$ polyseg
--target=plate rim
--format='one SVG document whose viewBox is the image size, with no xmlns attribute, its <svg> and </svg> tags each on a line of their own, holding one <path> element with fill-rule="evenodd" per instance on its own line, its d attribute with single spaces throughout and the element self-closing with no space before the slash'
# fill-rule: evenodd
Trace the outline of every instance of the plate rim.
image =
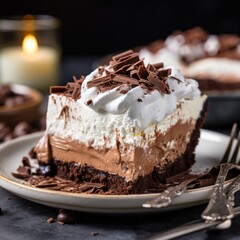
<svg viewBox="0 0 240 240">
<path fill-rule="evenodd" d="M 145 201 L 155 197 L 160 194 L 158 193 L 135 194 L 121 195 L 110 195 L 79 193 L 75 193 L 58 191 L 54 190 L 37 188 L 33 186 L 28 185 L 24 183 L 24 180 L 18 180 L 14 178 L 9 178 L 0 167 L 0 186 L 16 195 L 29 200 L 47 205 L 42 203 L 44 201 L 40 200 L 45 196 L 57 197 L 61 196 L 62 199 L 68 199 L 72 198 L 77 199 L 81 199 L 84 201 L 91 199 L 92 201 L 96 200 L 105 201 L 117 201 L 121 200 L 125 202 L 130 200 L 131 201 L 137 200 L 140 201 Z M 28 141 L 32 139 L 40 138 L 44 131 L 40 131 L 17 138 L 9 141 L 0 145 L 0 152 L 4 149 L 12 145 L 12 144 L 16 144 L 22 141 Z M 150 210 L 139 206 L 133 207 L 120 206 L 118 207 L 109 206 L 105 208 L 101 207 L 98 212 L 110 211 L 114 212 L 119 211 L 122 209 L 134 211 L 138 209 L 142 211 L 140 212 Z M 197 189 L 187 190 L 183 195 L 189 198 L 195 194 L 203 194 L 208 192 L 212 189 L 213 185 L 209 186 L 203 187 Z M 197 205 L 204 202 L 200 199 L 197 203 L 197 201 L 192 202 L 182 203 L 181 202 L 170 205 L 166 208 L 161 209 L 161 211 L 171 211 L 171 209 L 176 209 L 182 206 L 189 205 Z M 6 185 L 10 185 L 12 188 L 17 187 L 20 191 L 20 189 L 24 189 L 25 191 L 36 192 L 34 193 L 42 196 L 38 202 L 36 196 L 30 196 L 26 193 L 21 194 L 15 193 L 18 191 L 12 191 L 2 185 L 2 180 Z M 205 129 L 201 129 L 201 133 L 217 135 L 218 137 L 227 139 L 230 137 L 227 135 L 209 130 Z M 77 206 L 80 208 L 80 212 L 84 208 L 89 210 L 89 206 Z M 0 160 L 3 161 L 4 157 Z M 229 180 L 230 183 L 233 180 Z M 93 208 L 97 210 L 97 207 Z"/>
<path fill-rule="evenodd" d="M 62 195 L 66 195 L 66 194 L 74 196 L 76 195 L 91 196 L 100 197 L 98 196 L 105 197 L 114 197 L 119 196 L 128 198 L 129 196 L 133 197 L 140 196 L 150 196 L 154 197 L 160 193 L 156 193 L 136 194 L 128 194 L 112 195 L 108 194 L 104 195 L 100 194 L 95 194 L 79 193 L 63 192 L 54 190 L 37 188 L 36 187 L 25 184 L 23 179 L 21 184 L 20 181 L 14 181 L 14 176 L 13 179 L 10 179 L 4 175 L 2 171 L 0 166 L 0 178 L 9 182 L 9 183 L 14 184 L 20 187 L 25 187 L 29 189 L 34 190 L 41 192 L 47 192 L 51 193 L 54 192 L 58 193 Z M 34 133 L 33 133 L 14 139 L 0 145 L 0 151 L 9 145 L 25 140 L 31 139 L 32 138 L 41 137 L 41 135 L 45 132 L 43 131 L 39 131 Z M 228 138 L 228 136 L 224 134 L 205 129 L 201 129 L 201 134 L 204 133 L 216 134 L 222 137 L 224 137 Z M 203 189 L 211 188 L 211 186 L 206 186 L 200 188 L 187 190 L 186 192 L 197 192 Z"/>
</svg>

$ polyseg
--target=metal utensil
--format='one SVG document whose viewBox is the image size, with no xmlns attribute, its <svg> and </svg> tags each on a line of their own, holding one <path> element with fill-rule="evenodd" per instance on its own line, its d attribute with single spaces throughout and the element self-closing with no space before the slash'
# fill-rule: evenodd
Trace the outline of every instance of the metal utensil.
<svg viewBox="0 0 240 240">
<path fill-rule="evenodd" d="M 204 221 L 201 217 L 201 219 L 196 220 L 180 226 L 176 227 L 173 229 L 166 231 L 162 233 L 157 234 L 147 239 L 150 240 L 167 240 L 181 236 L 198 231 L 205 229 L 213 228 L 217 228 L 218 226 L 222 228 L 227 228 L 231 226 L 231 220 L 227 220 L 223 221 L 222 220 L 212 221 Z M 234 217 L 239 216 L 240 214 L 240 207 L 236 207 L 235 209 L 234 207 Z"/>
<path fill-rule="evenodd" d="M 165 207 L 169 205 L 170 205 L 175 197 L 179 196 L 185 192 L 189 184 L 201 177 L 199 176 L 194 176 L 190 178 L 189 178 L 182 182 L 178 185 L 169 187 L 155 198 L 144 203 L 143 204 L 142 206 L 146 208 L 152 208 L 150 207 L 157 208 Z M 230 154 L 233 143 L 237 130 L 237 125 L 235 122 L 231 130 L 230 137 L 227 147 L 223 156 L 220 162 L 221 164 L 227 162 Z M 235 151 L 231 160 L 233 164 L 236 159 L 237 155 Z"/>
<path fill-rule="evenodd" d="M 220 166 L 219 175 L 218 173 L 217 179 L 213 188 L 213 190 L 210 196 L 210 200 L 208 205 L 201 215 L 204 219 L 212 221 L 221 220 L 231 219 L 233 216 L 233 207 L 231 203 L 229 203 L 227 195 L 225 194 L 224 187 L 225 180 L 227 176 L 230 169 L 235 168 L 240 170 L 240 166 L 238 165 L 237 164 L 237 159 L 240 143 L 240 133 L 239 131 L 238 137 L 238 141 L 236 145 L 232 156 L 228 163 L 222 163 Z M 238 186 L 236 183 L 236 187 Z"/>
<path fill-rule="evenodd" d="M 204 229 L 212 228 L 225 229 L 230 227 L 231 225 L 231 220 L 229 219 L 225 220 L 221 220 L 219 219 L 215 221 L 205 221 L 203 218 L 196 220 L 180 226 L 162 233 L 160 233 L 154 236 L 149 238 L 148 240 L 166 240 L 181 236 L 187 234 L 198 231 Z M 240 174 L 224 191 L 225 193 L 228 196 L 227 203 L 233 206 L 234 196 L 235 193 L 240 190 Z M 233 217 L 240 215 L 240 207 L 235 207 L 237 208 L 233 208 Z"/>
</svg>

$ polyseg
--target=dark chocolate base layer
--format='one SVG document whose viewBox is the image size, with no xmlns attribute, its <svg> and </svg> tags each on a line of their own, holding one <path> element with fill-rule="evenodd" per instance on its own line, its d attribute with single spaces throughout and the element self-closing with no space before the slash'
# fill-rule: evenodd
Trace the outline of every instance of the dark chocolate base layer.
<svg viewBox="0 0 240 240">
<path fill-rule="evenodd" d="M 52 169 L 55 169 L 55 175 L 61 178 L 74 181 L 78 183 L 85 183 L 87 182 L 104 184 L 103 191 L 113 194 L 139 194 L 153 192 L 160 192 L 163 190 L 166 179 L 170 177 L 185 171 L 191 167 L 195 161 L 195 148 L 198 143 L 200 135 L 200 129 L 204 122 L 205 117 L 207 110 L 207 102 L 206 102 L 199 118 L 196 123 L 196 127 L 191 136 L 191 140 L 187 146 L 185 153 L 180 157 L 172 164 L 167 166 L 164 171 L 160 171 L 157 165 L 151 174 L 147 175 L 143 177 L 141 175 L 136 181 L 130 181 L 126 182 L 123 178 L 117 175 L 110 174 L 106 172 L 98 170 L 90 166 L 84 165 L 80 165 L 74 162 L 67 162 L 56 160 L 53 161 Z"/>
</svg>

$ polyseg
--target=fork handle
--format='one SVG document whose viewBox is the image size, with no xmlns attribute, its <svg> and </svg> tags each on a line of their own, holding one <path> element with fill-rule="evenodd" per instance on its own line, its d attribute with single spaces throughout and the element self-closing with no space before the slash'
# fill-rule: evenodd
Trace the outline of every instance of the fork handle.
<svg viewBox="0 0 240 240">
<path fill-rule="evenodd" d="M 233 217 L 233 208 L 231 204 L 229 204 L 227 197 L 224 191 L 224 183 L 229 170 L 233 168 L 234 166 L 233 164 L 225 163 L 227 164 L 222 164 L 221 163 L 219 172 L 212 194 L 211 194 L 209 203 L 207 207 L 203 212 L 201 216 L 205 219 L 210 221 L 223 220 L 228 219 Z"/>
<path fill-rule="evenodd" d="M 198 177 L 192 177 L 194 178 L 189 178 L 189 179 L 183 182 L 178 185 L 174 186 L 168 188 L 157 197 L 143 204 L 143 207 L 147 207 L 148 208 L 152 207 L 159 208 L 168 206 L 172 202 L 173 198 L 182 194 L 186 191 L 188 184 L 194 181 Z"/>
</svg>

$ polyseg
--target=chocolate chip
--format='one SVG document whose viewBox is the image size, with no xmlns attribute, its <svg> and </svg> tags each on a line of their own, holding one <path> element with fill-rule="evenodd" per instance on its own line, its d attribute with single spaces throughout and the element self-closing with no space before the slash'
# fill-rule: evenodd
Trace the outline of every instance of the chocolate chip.
<svg viewBox="0 0 240 240">
<path fill-rule="evenodd" d="M 0 216 L 3 215 L 2 209 L 0 207 Z"/>
<path fill-rule="evenodd" d="M 60 208 L 59 213 L 57 217 L 58 222 L 67 223 L 75 223 L 77 218 L 76 219 L 76 215 L 74 211 L 67 210 L 63 209 L 61 209 Z"/>
</svg>

